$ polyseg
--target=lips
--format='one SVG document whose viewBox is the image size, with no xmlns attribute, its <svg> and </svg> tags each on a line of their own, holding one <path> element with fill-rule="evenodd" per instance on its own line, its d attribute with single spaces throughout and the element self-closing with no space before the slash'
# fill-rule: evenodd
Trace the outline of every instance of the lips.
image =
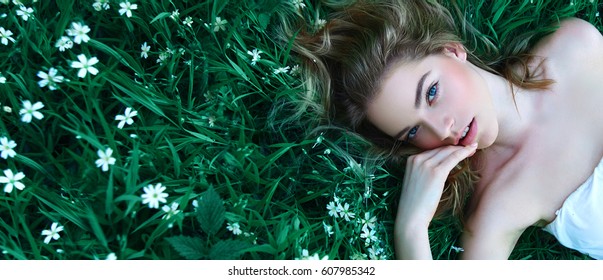
<svg viewBox="0 0 603 280">
<path fill-rule="evenodd" d="M 460 139 L 459 144 L 459 145 L 466 146 L 470 145 L 470 144 L 474 143 L 477 133 L 477 123 L 475 119 L 475 117 L 468 126 L 469 128 L 464 138 Z"/>
</svg>

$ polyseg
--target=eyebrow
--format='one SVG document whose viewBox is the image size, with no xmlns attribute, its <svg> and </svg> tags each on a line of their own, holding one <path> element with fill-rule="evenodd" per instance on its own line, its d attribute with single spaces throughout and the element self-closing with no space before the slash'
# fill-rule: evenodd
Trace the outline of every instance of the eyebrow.
<svg viewBox="0 0 603 280">
<path fill-rule="evenodd" d="M 418 82 L 416 91 L 415 104 L 415 108 L 418 109 L 421 103 L 422 98 L 421 97 L 423 89 L 424 82 L 427 76 L 430 74 L 431 70 L 422 75 Z M 410 128 L 406 127 L 396 135 L 394 139 L 398 140 L 401 137 L 407 133 Z"/>
</svg>

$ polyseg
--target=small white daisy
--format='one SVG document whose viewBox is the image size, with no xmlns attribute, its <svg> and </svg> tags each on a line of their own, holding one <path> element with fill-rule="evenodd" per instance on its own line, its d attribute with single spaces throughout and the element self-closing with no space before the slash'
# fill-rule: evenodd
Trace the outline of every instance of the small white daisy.
<svg viewBox="0 0 603 280">
<path fill-rule="evenodd" d="M 119 11 L 120 16 L 121 15 L 126 14 L 126 15 L 128 18 L 132 17 L 132 10 L 136 10 L 137 8 L 137 4 L 131 4 L 130 2 L 126 1 L 127 2 L 122 2 L 119 4 L 121 8 Z"/>
<path fill-rule="evenodd" d="M 148 204 L 148 207 L 158 209 L 159 207 L 159 203 L 166 203 L 166 199 L 169 195 L 163 192 L 166 188 L 160 182 L 154 186 L 151 184 L 143 188 L 144 194 L 141 195 L 143 205 L 144 204 Z"/>
<path fill-rule="evenodd" d="M 339 212 L 340 212 L 338 207 L 337 207 L 333 201 L 332 201 L 326 206 L 327 210 L 329 210 L 328 214 L 336 218 L 339 216 Z"/>
<path fill-rule="evenodd" d="M 120 129 L 122 129 L 123 128 L 125 124 L 131 125 L 134 122 L 133 117 L 137 116 L 137 111 L 136 111 L 129 107 L 128 106 L 125 110 L 124 115 L 117 115 L 115 118 L 115 120 L 119 120 L 121 122 L 119 122 L 117 127 Z"/>
<path fill-rule="evenodd" d="M 110 8 L 109 0 L 95 0 L 95 3 L 92 4 L 93 7 L 96 11 L 107 10 Z"/>
<path fill-rule="evenodd" d="M 20 9 L 16 11 L 16 14 L 21 17 L 24 21 L 26 21 L 31 17 L 33 16 L 33 10 L 32 8 L 28 8 L 22 5 L 18 8 Z"/>
<path fill-rule="evenodd" d="M 5 45 L 8 45 L 9 40 L 10 41 L 14 43 L 16 41 L 11 37 L 13 34 L 10 30 L 6 30 L 2 27 L 0 27 L 0 42 Z"/>
<path fill-rule="evenodd" d="M 58 71 L 58 70 L 52 67 L 48 70 L 48 74 L 42 71 L 38 71 L 37 76 L 42 79 L 38 82 L 38 85 L 42 88 L 46 86 L 48 86 L 50 90 L 54 90 L 58 89 L 57 87 L 57 83 L 61 83 L 64 81 L 64 77 L 59 75 L 57 75 Z"/>
<path fill-rule="evenodd" d="M 105 172 L 109 170 L 109 165 L 114 165 L 116 161 L 116 159 L 112 156 L 113 150 L 110 148 L 106 148 L 105 151 L 99 149 L 96 154 L 100 157 L 95 162 L 96 166 L 101 168 L 103 172 Z"/>
<path fill-rule="evenodd" d="M 345 203 L 345 204 L 341 209 L 341 214 L 340 212 L 341 217 L 345 219 L 346 221 L 350 221 L 351 219 L 355 218 L 355 213 L 351 212 L 349 208 L 351 206 L 347 203 Z"/>
<path fill-rule="evenodd" d="M 66 36 L 62 36 L 56 43 L 55 46 L 56 47 L 60 50 L 59 51 L 63 52 L 67 49 L 71 49 L 73 46 L 73 42 L 70 38 Z"/>
<path fill-rule="evenodd" d="M 73 40 L 76 44 L 80 44 L 83 42 L 88 42 L 91 38 L 86 34 L 92 30 L 87 26 L 77 22 L 73 22 L 70 29 L 66 30 L 67 34 L 70 36 L 74 37 Z"/>
<path fill-rule="evenodd" d="M 37 111 L 44 107 L 43 103 L 41 102 L 36 102 L 36 103 L 32 105 L 32 103 L 28 100 L 26 100 L 22 102 L 23 107 L 19 112 L 20 115 L 22 115 L 21 120 L 22 122 L 29 123 L 32 121 L 32 117 L 38 119 L 38 120 L 43 119 L 44 115 Z"/>
<path fill-rule="evenodd" d="M 287 73 L 289 71 L 290 67 L 288 66 L 284 67 L 280 67 L 274 70 L 273 72 L 276 76 L 277 75 L 281 73 Z"/>
<path fill-rule="evenodd" d="M 234 235 L 240 235 L 242 232 L 239 224 L 235 222 L 236 223 L 227 223 L 227 230 L 231 231 Z"/>
<path fill-rule="evenodd" d="M 164 205 L 162 208 L 162 209 L 166 214 L 161 218 L 166 219 L 170 219 L 171 217 L 176 215 L 182 211 L 180 210 L 178 210 L 179 204 L 175 202 L 174 202 L 170 205 L 172 206 Z"/>
<path fill-rule="evenodd" d="M 149 52 L 151 47 L 147 45 L 147 42 L 144 42 L 141 46 L 141 58 L 143 58 L 147 59 L 148 57 L 148 52 Z"/>
<path fill-rule="evenodd" d="M 71 63 L 71 67 L 73 68 L 77 68 L 81 69 L 78 72 L 77 76 L 81 78 L 85 77 L 88 72 L 92 75 L 96 75 L 100 71 L 96 68 L 92 66 L 99 62 L 99 61 L 96 57 L 92 57 L 89 59 L 83 54 L 81 54 L 77 56 L 77 57 L 79 61 L 72 61 Z"/>
<path fill-rule="evenodd" d="M 187 27 L 192 27 L 193 20 L 192 17 L 188 16 L 187 16 L 182 23 L 185 25 L 189 26 Z"/>
<path fill-rule="evenodd" d="M 253 49 L 255 50 L 249 51 L 247 53 L 252 56 L 252 60 L 251 65 L 255 65 L 258 60 L 262 58 L 261 57 L 260 54 L 263 53 L 261 50 Z"/>
<path fill-rule="evenodd" d="M 219 30 L 225 31 L 226 29 L 226 24 L 229 22 L 226 20 L 221 19 L 221 17 L 216 17 L 215 20 L 214 24 L 214 28 L 213 31 L 216 32 L 221 31 Z"/>
<path fill-rule="evenodd" d="M 300 10 L 306 7 L 305 2 L 304 4 L 303 0 L 292 0 L 292 3 L 296 9 Z"/>
<path fill-rule="evenodd" d="M 3 170 L 4 176 L 0 176 L 0 183 L 5 183 L 4 192 L 9 193 L 11 193 L 14 187 L 15 188 L 21 190 L 25 189 L 25 185 L 19 181 L 26 177 L 25 176 L 23 172 L 18 172 L 15 174 L 9 169 Z"/>
<path fill-rule="evenodd" d="M 17 145 L 13 140 L 9 140 L 7 137 L 1 137 L 0 140 L 0 150 L 1 152 L 0 156 L 5 159 L 9 157 L 13 158 L 16 156 L 16 152 L 13 150 Z"/>
<path fill-rule="evenodd" d="M 59 226 L 57 222 L 53 222 L 50 230 L 44 230 L 42 231 L 42 235 L 46 235 L 45 240 L 44 238 L 44 243 L 49 244 L 49 242 L 52 240 L 50 239 L 58 240 L 60 237 L 59 232 L 63 231 L 63 226 Z"/>
</svg>

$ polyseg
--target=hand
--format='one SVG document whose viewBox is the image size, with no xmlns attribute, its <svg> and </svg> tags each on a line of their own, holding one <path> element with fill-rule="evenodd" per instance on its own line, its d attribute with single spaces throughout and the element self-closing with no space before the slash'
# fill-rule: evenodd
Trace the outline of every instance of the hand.
<svg viewBox="0 0 603 280">
<path fill-rule="evenodd" d="M 419 230 L 426 230 L 435 213 L 443 192 L 445 182 L 451 171 L 457 164 L 466 158 L 471 156 L 476 152 L 477 144 L 467 146 L 445 146 L 423 152 L 409 157 L 407 162 L 404 181 L 399 203 L 396 221 L 396 227 L 411 227 L 420 226 Z"/>
</svg>

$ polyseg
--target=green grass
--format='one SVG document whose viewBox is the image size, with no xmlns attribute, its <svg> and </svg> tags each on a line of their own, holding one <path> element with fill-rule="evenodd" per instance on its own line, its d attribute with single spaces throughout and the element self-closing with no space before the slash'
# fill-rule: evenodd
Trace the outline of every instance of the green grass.
<svg viewBox="0 0 603 280">
<path fill-rule="evenodd" d="M 6 46 L 0 43 L 0 73 L 6 80 L 0 84 L 0 136 L 16 142 L 16 157 L 0 158 L 0 171 L 23 172 L 25 189 L 0 194 L 0 259 L 104 259 L 113 253 L 119 259 L 293 259 L 316 255 L 333 259 L 393 259 L 392 227 L 401 180 L 385 162 L 367 159 L 365 143 L 341 131 L 325 131 L 325 135 L 310 135 L 312 115 L 310 111 L 295 122 L 285 121 L 294 112 L 291 103 L 303 84 L 295 70 L 297 63 L 286 47 L 274 41 L 280 14 L 299 14 L 312 23 L 325 16 L 326 7 L 307 1 L 300 11 L 289 1 L 266 0 L 244 1 L 204 1 L 182 0 L 134 1 L 138 6 L 131 18 L 118 13 L 120 1 L 107 1 L 109 9 L 94 10 L 94 1 L 21 1 L 34 12 L 26 21 L 17 14 L 18 4 L 0 4 L 0 26 L 14 33 Z M 513 21 L 539 11 L 574 13 L 601 28 L 601 16 L 596 16 L 598 1 L 575 1 L 575 7 L 566 12 L 568 2 L 542 5 L 540 1 L 513 1 L 503 10 L 473 0 L 474 23 L 489 38 L 501 45 L 515 33 L 501 30 L 526 28 Z M 511 257 L 515 259 L 586 259 L 579 253 L 562 247 L 551 236 L 538 229 L 529 229 L 522 237 Z M 434 257 L 441 259 L 454 258 L 458 235 L 458 223 L 446 219 L 434 222 L 430 230 Z M 55 45 L 75 21 L 90 27 L 89 40 L 61 52 Z M 98 58 L 98 74 L 80 78 L 71 64 L 81 54 Z M 168 196 L 156 209 L 142 203 L 143 187 L 162 184 Z M 42 118 L 22 123 L 20 113 L 24 100 L 43 103 Z M 56 91 L 39 85 L 38 71 L 48 72 L 53 67 L 64 80 L 55 84 Z M 115 161 L 106 172 L 97 166 L 98 150 L 112 149 Z M 350 205 L 348 219 L 330 217 L 327 205 L 332 202 Z M 137 111 L 132 124 L 119 129 L 117 117 L 129 107 Z M 46 243 L 42 232 L 56 222 L 63 227 L 59 238 Z M 178 203 L 178 211 L 168 218 L 162 207 Z M 141 57 L 141 45 L 146 42 L 149 47 L 148 58 Z M 361 228 L 374 229 L 368 244 Z M 259 60 L 252 62 L 254 48 L 261 51 Z M 217 17 L 228 22 L 216 24 Z"/>
</svg>

